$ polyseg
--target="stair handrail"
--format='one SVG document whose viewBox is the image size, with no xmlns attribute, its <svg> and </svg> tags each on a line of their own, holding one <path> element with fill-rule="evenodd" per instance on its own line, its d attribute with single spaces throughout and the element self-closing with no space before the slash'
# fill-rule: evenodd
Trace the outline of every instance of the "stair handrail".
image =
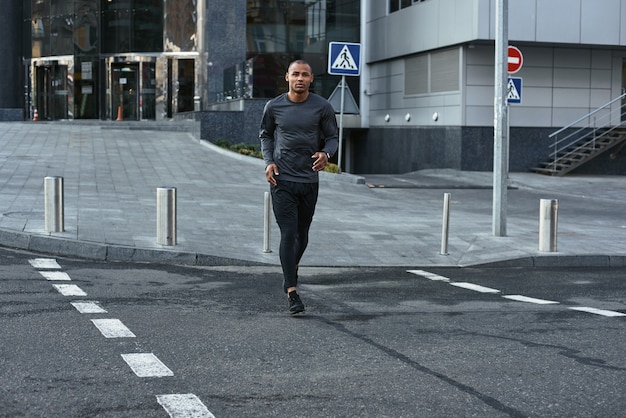
<svg viewBox="0 0 626 418">
<path fill-rule="evenodd" d="M 566 126 L 554 132 L 547 137 L 550 138 L 554 138 L 554 143 L 548 146 L 555 149 L 548 155 L 554 158 L 555 167 L 557 162 L 559 152 L 577 143 L 581 139 L 593 134 L 593 141 L 596 138 L 595 133 L 599 128 L 597 125 L 597 119 L 593 118 L 594 124 L 593 128 L 589 121 L 586 126 L 583 126 L 567 135 L 559 140 L 558 135 L 566 130 L 570 129 L 580 122 L 591 117 L 602 110 L 611 106 L 615 103 L 625 98 L 626 98 L 626 92 L 599 107 Z M 590 132 L 559 148 L 558 147 L 560 144 L 573 136 L 592 127 L 591 132 Z M 600 116 L 600 120 L 606 117 L 610 119 L 613 113 L 611 110 L 607 115 Z M 621 123 L 609 130 L 609 132 L 622 125 Z M 620 114 L 620 121 L 626 113 L 626 112 Z"/>
<path fill-rule="evenodd" d="M 554 132 L 547 137 L 551 138 L 566 130 L 571 128 L 575 125 L 587 118 L 618 101 L 626 97 L 626 91 L 623 94 L 607 103 L 599 107 L 566 126 Z"/>
</svg>

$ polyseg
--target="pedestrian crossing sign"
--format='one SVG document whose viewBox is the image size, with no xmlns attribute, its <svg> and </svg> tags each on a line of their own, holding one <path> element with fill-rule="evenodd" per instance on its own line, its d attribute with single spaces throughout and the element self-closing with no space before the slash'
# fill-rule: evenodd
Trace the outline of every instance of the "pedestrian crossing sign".
<svg viewBox="0 0 626 418">
<path fill-rule="evenodd" d="M 522 78 L 516 77 L 508 77 L 507 96 L 507 103 L 513 103 L 520 104 L 522 100 Z"/>
<path fill-rule="evenodd" d="M 361 45 L 358 43 L 334 42 L 329 42 L 328 74 L 333 75 L 360 76 L 361 54 Z"/>
</svg>

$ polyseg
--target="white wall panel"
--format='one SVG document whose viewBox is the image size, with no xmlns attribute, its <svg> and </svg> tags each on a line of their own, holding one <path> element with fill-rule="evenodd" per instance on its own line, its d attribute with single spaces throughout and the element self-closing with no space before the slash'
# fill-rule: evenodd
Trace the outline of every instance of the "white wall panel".
<svg viewBox="0 0 626 418">
<path fill-rule="evenodd" d="M 612 53 L 610 50 L 602 49 L 593 49 L 591 52 L 591 67 L 595 69 L 605 69 L 610 70 L 612 67 Z"/>
<path fill-rule="evenodd" d="M 439 0 L 438 1 L 426 2 L 423 4 L 431 3 L 438 6 L 437 18 L 433 20 L 439 24 L 437 46 L 444 46 L 466 41 L 467 37 L 477 37 L 478 35 L 475 31 L 474 18 L 475 20 L 475 7 L 473 1 Z M 459 34 L 460 34 L 466 39 L 460 39 Z"/>
<path fill-rule="evenodd" d="M 552 122 L 553 126 L 558 128 L 566 126 L 573 122 L 577 120 L 588 113 L 589 113 L 589 108 L 564 108 L 553 108 L 553 117 Z"/>
<path fill-rule="evenodd" d="M 610 90 L 611 86 L 611 80 L 612 74 L 610 70 L 591 69 L 591 79 L 590 83 L 592 88 L 604 88 Z"/>
<path fill-rule="evenodd" d="M 626 45 L 626 25 L 622 24 L 626 21 L 626 0 L 621 0 L 620 15 L 620 40 L 619 44 L 622 45 Z"/>
<path fill-rule="evenodd" d="M 554 87 L 583 88 L 589 88 L 590 84 L 591 76 L 589 69 L 569 68 L 554 68 L 554 76 L 553 83 Z"/>
<path fill-rule="evenodd" d="M 374 20 L 386 17 L 387 15 L 387 1 L 371 0 L 366 2 L 369 9 L 368 17 L 372 20 Z"/>
<path fill-rule="evenodd" d="M 580 43 L 581 13 L 581 0 L 542 0 L 537 3 L 537 29 L 535 41 L 542 42 Z M 516 3 L 524 3 L 522 2 L 513 2 Z"/>
<path fill-rule="evenodd" d="M 494 83 L 494 69 L 493 65 L 470 65 L 466 67 L 467 71 L 466 76 L 466 85 L 490 85 L 493 89 Z"/>
<path fill-rule="evenodd" d="M 539 67 L 552 68 L 554 59 L 554 48 L 550 47 L 539 47 L 533 46 L 521 45 L 519 47 L 522 52 L 524 58 L 524 62 L 521 72 L 529 68 L 535 68 Z"/>
<path fill-rule="evenodd" d="M 531 87 L 524 85 L 522 89 L 522 105 L 526 107 L 551 107 L 553 103 L 553 96 L 551 88 Z"/>
<path fill-rule="evenodd" d="M 553 84 L 553 69 L 545 67 L 526 67 L 521 75 L 522 75 L 524 80 L 524 87 L 547 87 L 551 88 Z"/>
<path fill-rule="evenodd" d="M 536 17 L 537 13 L 537 0 L 524 0 L 523 2 L 511 1 L 509 3 L 509 39 L 513 41 L 535 41 L 536 37 L 537 23 Z M 521 3 L 524 7 L 519 7 Z M 491 37 L 495 39 L 495 34 Z M 495 31 L 495 25 L 493 30 Z"/>
<path fill-rule="evenodd" d="M 494 111 L 493 106 L 467 106 L 465 114 L 465 126 L 493 126 L 494 116 Z"/>
<path fill-rule="evenodd" d="M 581 43 L 586 44 L 597 44 L 614 45 L 619 44 L 621 27 L 620 24 L 620 6 L 621 0 L 582 0 L 581 11 Z"/>
<path fill-rule="evenodd" d="M 590 106 L 592 109 L 596 109 L 602 106 L 611 101 L 612 98 L 610 89 L 592 89 L 590 92 Z"/>
<path fill-rule="evenodd" d="M 526 122 L 530 120 L 536 121 L 534 126 L 550 126 L 552 118 L 552 109 L 549 107 L 530 107 L 514 105 L 509 106 L 509 121 L 511 126 L 527 126 Z"/>
<path fill-rule="evenodd" d="M 589 68 L 591 65 L 591 50 L 587 48 L 554 48 L 553 51 L 554 57 L 552 65 L 555 67 L 568 68 Z"/>
<path fill-rule="evenodd" d="M 465 97 L 465 104 L 468 106 L 474 106 L 487 105 L 491 103 L 493 106 L 494 98 L 494 89 L 493 85 L 491 86 L 467 86 Z"/>
<path fill-rule="evenodd" d="M 590 94 L 588 89 L 564 88 L 553 88 L 553 106 L 556 108 L 575 108 L 586 109 L 586 111 L 580 112 L 579 117 L 585 113 L 589 112 L 590 100 Z"/>
</svg>

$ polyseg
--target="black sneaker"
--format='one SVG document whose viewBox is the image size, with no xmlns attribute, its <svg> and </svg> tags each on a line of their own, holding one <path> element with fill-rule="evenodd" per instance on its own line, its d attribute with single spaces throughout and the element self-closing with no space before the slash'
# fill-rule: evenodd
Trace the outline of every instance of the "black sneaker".
<svg viewBox="0 0 626 418">
<path fill-rule="evenodd" d="M 305 308 L 299 296 L 296 291 L 293 291 L 288 294 L 289 302 L 289 311 L 292 315 L 295 314 L 299 313 L 304 312 Z"/>
</svg>

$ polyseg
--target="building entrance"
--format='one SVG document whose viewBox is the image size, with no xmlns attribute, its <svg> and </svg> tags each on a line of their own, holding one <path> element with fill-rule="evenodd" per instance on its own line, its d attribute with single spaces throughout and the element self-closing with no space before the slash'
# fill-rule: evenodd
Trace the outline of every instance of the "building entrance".
<svg viewBox="0 0 626 418">
<path fill-rule="evenodd" d="M 194 90 L 195 68 L 195 63 L 194 59 L 178 59 L 178 78 L 177 101 L 177 112 L 188 112 L 194 110 Z"/>
<path fill-rule="evenodd" d="M 123 63 L 121 64 L 115 63 L 111 65 L 112 103 L 113 113 L 115 119 L 120 120 L 139 120 L 139 106 L 138 83 L 139 63 Z"/>
<path fill-rule="evenodd" d="M 71 117 L 69 100 L 71 96 L 70 87 L 68 80 L 68 66 L 55 63 L 50 64 L 35 66 L 35 80 L 34 99 L 33 101 L 34 107 L 38 112 L 38 117 L 42 120 L 57 120 L 68 119 Z"/>
<path fill-rule="evenodd" d="M 183 58 L 168 58 L 166 75 L 167 79 L 165 94 L 166 98 L 165 109 L 166 118 L 172 118 L 174 113 L 178 113 L 194 111 L 194 103 L 195 81 L 196 76 L 195 69 L 195 60 Z"/>
<path fill-rule="evenodd" d="M 156 65 L 156 59 L 152 57 L 140 56 L 124 56 L 112 58 L 106 65 L 107 69 L 106 117 L 115 120 L 157 120 L 156 107 L 157 86 Z"/>
</svg>

